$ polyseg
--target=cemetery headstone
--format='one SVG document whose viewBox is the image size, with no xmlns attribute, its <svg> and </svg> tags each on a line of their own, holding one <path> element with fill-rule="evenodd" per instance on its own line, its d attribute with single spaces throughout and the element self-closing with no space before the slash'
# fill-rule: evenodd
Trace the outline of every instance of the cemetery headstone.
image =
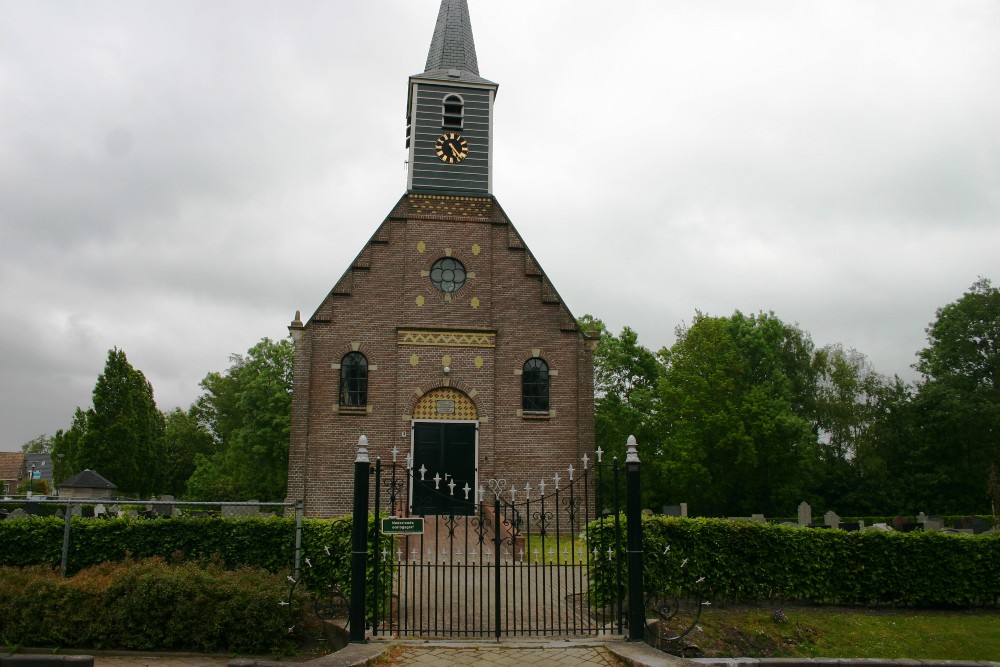
<svg viewBox="0 0 1000 667">
<path fill-rule="evenodd" d="M 925 513 L 921 511 L 917 516 L 917 522 L 923 524 L 927 521 L 928 517 Z"/>
<path fill-rule="evenodd" d="M 106 507 L 102 504 L 99 504 L 94 507 L 94 517 L 101 517 L 107 513 Z"/>
<path fill-rule="evenodd" d="M 927 518 L 924 524 L 924 529 L 928 531 L 940 531 L 944 529 L 944 521 L 941 517 L 935 516 L 931 516 Z"/>
<path fill-rule="evenodd" d="M 812 509 L 810 505 L 803 501 L 798 507 L 798 525 L 801 527 L 806 527 L 812 524 Z"/>
<path fill-rule="evenodd" d="M 839 528 L 840 524 L 840 517 L 836 512 L 832 511 L 828 511 L 824 516 L 824 524 L 830 527 L 835 529 Z"/>
<path fill-rule="evenodd" d="M 663 515 L 670 517 L 681 517 L 681 505 L 663 505 Z"/>
<path fill-rule="evenodd" d="M 231 518 L 250 517 L 255 517 L 259 516 L 260 512 L 258 501 L 248 501 L 248 504 L 242 505 L 221 505 L 222 516 Z"/>
<path fill-rule="evenodd" d="M 155 511 L 158 516 L 171 516 L 173 512 L 174 506 L 170 504 L 166 504 L 162 505 L 155 505 Z M 162 495 L 160 498 L 161 501 L 173 501 L 175 498 L 171 495 Z"/>
<path fill-rule="evenodd" d="M 764 514 L 752 514 L 751 521 L 761 523 L 766 523 L 766 519 Z"/>
<path fill-rule="evenodd" d="M 688 517 L 688 504 L 686 503 L 681 503 L 680 505 L 681 511 L 681 515 L 684 519 Z"/>
<path fill-rule="evenodd" d="M 982 534 L 990 528 L 990 525 L 977 516 L 965 516 L 956 521 L 955 527 L 961 529 L 968 529 L 973 531 L 973 534 Z"/>
<path fill-rule="evenodd" d="M 26 512 L 23 509 L 18 507 L 11 511 L 8 516 L 8 519 L 16 519 L 28 516 Z"/>
</svg>

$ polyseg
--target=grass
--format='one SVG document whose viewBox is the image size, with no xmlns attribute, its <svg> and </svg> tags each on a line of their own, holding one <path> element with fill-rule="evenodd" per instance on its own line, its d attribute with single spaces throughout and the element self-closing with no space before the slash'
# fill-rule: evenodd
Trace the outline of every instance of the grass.
<svg viewBox="0 0 1000 667">
<path fill-rule="evenodd" d="M 958 611 L 879 610 L 848 608 L 722 608 L 708 607 L 701 616 L 698 630 L 693 631 L 684 641 L 697 646 L 697 654 L 706 657 L 798 657 L 977 660 L 997 660 L 1000 656 L 1000 614 L 995 610 Z"/>
</svg>

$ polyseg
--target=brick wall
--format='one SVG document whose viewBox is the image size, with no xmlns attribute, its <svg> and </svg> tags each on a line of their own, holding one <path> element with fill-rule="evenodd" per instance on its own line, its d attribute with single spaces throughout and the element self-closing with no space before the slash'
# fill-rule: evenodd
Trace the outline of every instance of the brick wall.
<svg viewBox="0 0 1000 667">
<path fill-rule="evenodd" d="M 403 197 L 309 321 L 297 346 L 288 491 L 290 500 L 303 499 L 309 516 L 331 516 L 350 513 L 356 445 L 360 434 L 368 437 L 370 455 L 390 462 L 394 445 L 400 449 L 400 461 L 410 449 L 411 414 L 419 395 L 439 386 L 457 387 L 471 397 L 480 418 L 478 471 L 481 484 L 491 477 L 502 477 L 521 486 L 564 471 L 593 449 L 593 341 L 587 339 L 494 199 L 411 194 Z M 361 411 L 338 408 L 339 362 L 351 350 L 361 351 L 369 361 L 368 406 Z M 521 367 L 531 356 L 543 357 L 551 370 L 549 416 L 540 417 L 521 415 Z M 448 296 L 435 288 L 427 275 L 433 263 L 446 255 L 461 260 L 469 274 L 464 287 Z"/>
</svg>

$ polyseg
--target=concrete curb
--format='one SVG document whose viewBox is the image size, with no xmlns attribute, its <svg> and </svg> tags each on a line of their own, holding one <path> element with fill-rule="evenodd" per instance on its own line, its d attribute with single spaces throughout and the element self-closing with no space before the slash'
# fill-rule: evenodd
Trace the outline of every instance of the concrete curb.
<svg viewBox="0 0 1000 667">
<path fill-rule="evenodd" d="M 790 658 L 743 658 L 696 658 L 689 661 L 698 665 L 712 667 L 1000 667 L 1000 662 L 986 661 L 924 660 L 898 659 L 882 659 Z"/>
<path fill-rule="evenodd" d="M 660 651 L 643 642 L 629 642 L 623 640 L 619 641 L 609 641 L 604 644 L 607 649 L 619 659 L 634 667 L 691 667 L 695 665 L 692 661 Z"/>
</svg>

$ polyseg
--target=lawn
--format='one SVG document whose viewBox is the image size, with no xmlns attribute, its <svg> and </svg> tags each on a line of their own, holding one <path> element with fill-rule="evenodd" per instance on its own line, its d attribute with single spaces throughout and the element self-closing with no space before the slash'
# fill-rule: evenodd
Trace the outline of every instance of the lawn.
<svg viewBox="0 0 1000 667">
<path fill-rule="evenodd" d="M 697 646 L 697 651 L 687 650 L 688 657 L 798 657 L 981 660 L 1000 660 L 1000 614 L 996 610 L 954 611 L 881 610 L 835 607 L 748 607 L 728 608 L 706 607 L 698 626 L 685 640 L 687 644 Z"/>
</svg>

